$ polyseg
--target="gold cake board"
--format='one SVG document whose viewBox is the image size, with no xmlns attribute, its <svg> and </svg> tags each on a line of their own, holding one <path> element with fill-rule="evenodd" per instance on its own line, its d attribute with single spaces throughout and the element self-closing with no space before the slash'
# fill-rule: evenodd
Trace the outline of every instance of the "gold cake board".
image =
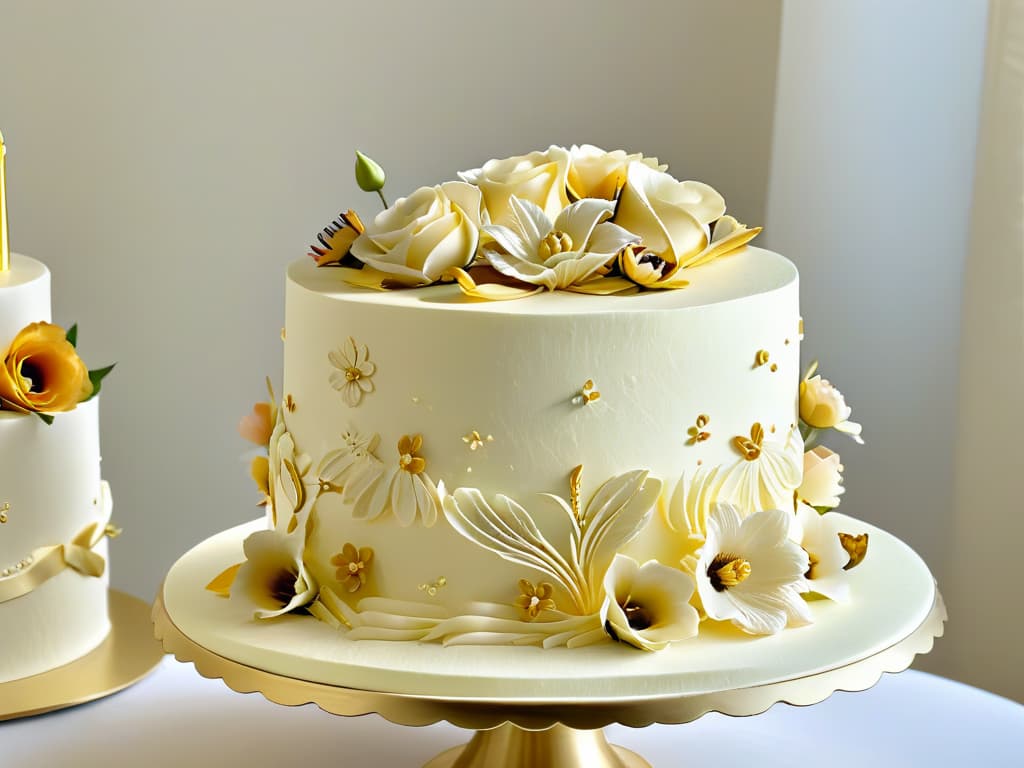
<svg viewBox="0 0 1024 768">
<path fill-rule="evenodd" d="M 110 590 L 108 601 L 111 630 L 106 639 L 91 652 L 72 662 L 44 673 L 0 684 L 0 721 L 32 716 L 82 704 L 114 694 L 138 682 L 156 667 L 164 655 L 161 645 L 153 639 L 149 604 L 138 598 L 116 590 Z"/>
<path fill-rule="evenodd" d="M 154 630 L 167 652 L 183 662 L 191 662 L 203 677 L 221 679 L 233 690 L 243 693 L 258 692 L 272 702 L 293 707 L 313 702 L 328 713 L 350 717 L 376 713 L 397 725 L 422 726 L 446 720 L 459 727 L 478 730 L 469 744 L 446 751 L 426 764 L 427 768 L 649 768 L 649 764 L 635 753 L 608 744 L 600 729 L 617 721 L 637 728 L 654 723 L 676 724 L 690 722 L 711 711 L 733 716 L 756 715 L 781 702 L 802 706 L 819 703 L 838 690 L 859 691 L 872 687 L 884 673 L 898 673 L 909 667 L 916 655 L 930 651 L 935 638 L 942 636 L 946 610 L 937 589 L 928 616 L 914 631 L 878 652 L 842 666 L 769 684 L 707 693 L 600 699 L 486 699 L 417 695 L 354 689 L 278 675 L 225 658 L 194 642 L 178 628 L 166 610 L 162 589 L 153 607 Z"/>
</svg>

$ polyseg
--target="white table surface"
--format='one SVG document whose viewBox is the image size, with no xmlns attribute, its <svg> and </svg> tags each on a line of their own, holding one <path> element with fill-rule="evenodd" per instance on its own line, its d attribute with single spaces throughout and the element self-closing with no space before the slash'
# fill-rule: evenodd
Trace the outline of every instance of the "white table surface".
<svg viewBox="0 0 1024 768">
<path fill-rule="evenodd" d="M 109 768 L 125 766 L 148 768 L 199 768 L 210 766 L 317 768 L 418 768 L 441 751 L 468 740 L 472 733 L 444 724 L 417 729 L 393 725 L 375 715 L 357 718 L 334 717 L 311 705 L 294 708 L 273 705 L 257 694 L 236 694 L 219 681 L 203 679 L 188 665 L 166 658 L 150 677 L 118 695 L 73 709 L 0 724 L 0 767 L 5 768 Z M 724 765 L 757 768 L 883 768 L 911 766 L 1024 766 L 1024 706 L 969 686 L 910 670 L 900 675 L 886 675 L 874 689 L 859 693 L 837 693 L 823 703 L 805 708 L 777 705 L 761 716 L 736 719 L 712 713 L 691 724 L 633 729 L 615 725 L 605 729 L 610 741 L 638 752 L 656 768 L 692 768 Z"/>
</svg>

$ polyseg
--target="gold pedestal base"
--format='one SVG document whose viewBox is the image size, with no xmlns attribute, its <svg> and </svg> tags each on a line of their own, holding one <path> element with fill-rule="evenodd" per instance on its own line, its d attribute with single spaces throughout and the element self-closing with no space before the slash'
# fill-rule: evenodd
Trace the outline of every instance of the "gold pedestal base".
<svg viewBox="0 0 1024 768">
<path fill-rule="evenodd" d="M 493 768 L 498 765 L 504 768 L 651 768 L 650 764 L 638 755 L 621 747 L 609 745 L 601 730 L 577 730 L 558 725 L 539 731 L 524 730 L 507 723 L 494 729 L 479 731 L 468 744 L 448 750 L 427 763 L 423 768 Z"/>
</svg>

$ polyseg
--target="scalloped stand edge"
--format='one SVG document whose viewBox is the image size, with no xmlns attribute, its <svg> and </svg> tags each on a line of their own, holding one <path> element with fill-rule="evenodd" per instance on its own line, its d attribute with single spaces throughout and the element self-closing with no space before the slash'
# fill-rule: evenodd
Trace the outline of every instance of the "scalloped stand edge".
<svg viewBox="0 0 1024 768">
<path fill-rule="evenodd" d="M 154 633 L 165 649 L 179 661 L 193 664 L 200 676 L 219 680 L 238 693 L 259 693 L 274 704 L 297 706 L 312 703 L 332 715 L 359 716 L 375 713 L 396 724 L 419 727 L 443 721 L 478 732 L 469 744 L 448 751 L 430 761 L 424 768 L 475 768 L 485 766 L 509 768 L 583 765 L 594 768 L 644 768 L 649 764 L 632 752 L 608 745 L 600 729 L 613 723 L 640 728 L 656 723 L 679 724 L 690 722 L 712 711 L 731 716 L 750 716 L 762 713 L 778 702 L 805 707 L 825 700 L 837 691 L 858 692 L 874 686 L 884 673 L 899 673 L 908 668 L 916 656 L 931 651 L 935 639 L 942 636 L 947 615 L 942 598 L 936 587 L 932 608 L 923 623 L 907 637 L 883 650 L 844 666 L 770 684 L 703 694 L 602 700 L 551 700 L 533 701 L 430 697 L 344 688 L 277 675 L 235 662 L 198 645 L 179 630 L 164 607 L 162 587 L 153 607 Z"/>
</svg>

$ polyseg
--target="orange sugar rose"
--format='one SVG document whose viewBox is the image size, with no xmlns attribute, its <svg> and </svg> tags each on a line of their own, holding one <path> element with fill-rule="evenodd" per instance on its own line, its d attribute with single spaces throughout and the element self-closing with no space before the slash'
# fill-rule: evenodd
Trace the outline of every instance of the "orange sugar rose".
<svg viewBox="0 0 1024 768">
<path fill-rule="evenodd" d="M 47 413 L 69 411 L 92 394 L 93 388 L 86 366 L 79 357 L 74 347 L 67 339 L 63 327 L 44 322 L 37 322 L 29 325 L 17 334 L 7 351 L 0 366 L 0 397 L 17 407 L 33 412 Z"/>
</svg>

